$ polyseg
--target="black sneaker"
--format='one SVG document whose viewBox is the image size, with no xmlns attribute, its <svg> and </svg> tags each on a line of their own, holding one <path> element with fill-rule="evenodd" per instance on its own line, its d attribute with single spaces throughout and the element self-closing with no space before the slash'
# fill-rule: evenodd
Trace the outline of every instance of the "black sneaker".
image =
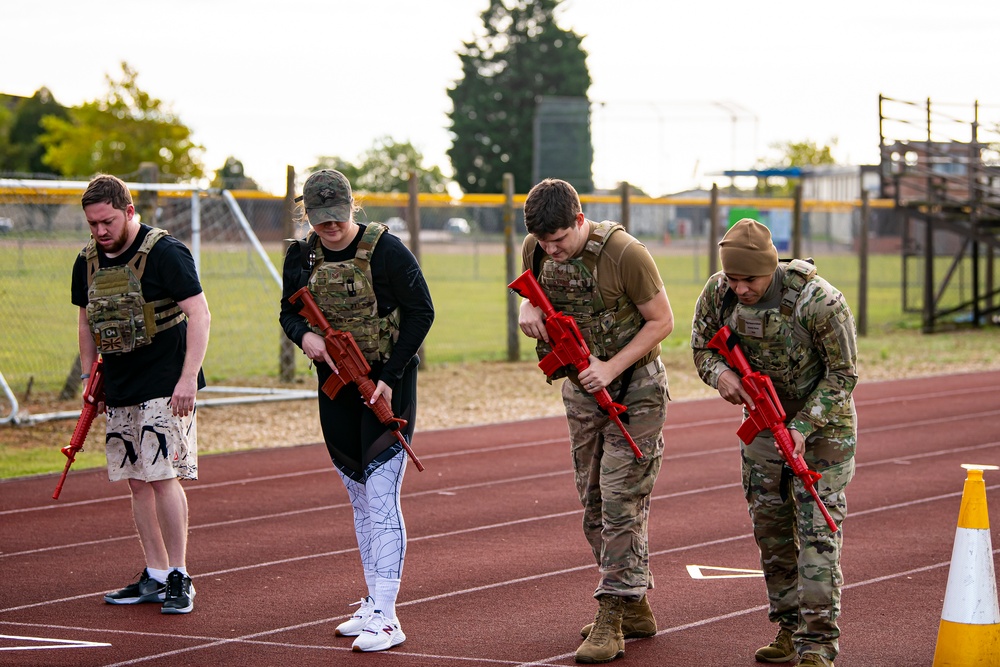
<svg viewBox="0 0 1000 667">
<path fill-rule="evenodd" d="M 195 595 L 195 590 L 191 579 L 176 569 L 170 572 L 167 578 L 165 596 L 161 611 L 165 614 L 185 614 L 193 611 L 193 599 Z"/>
<path fill-rule="evenodd" d="M 115 592 L 109 593 L 104 596 L 105 602 L 111 604 L 127 605 L 156 602 L 162 602 L 165 598 L 166 584 L 158 582 L 149 576 L 148 570 L 144 569 L 137 582 L 129 585 Z"/>
</svg>

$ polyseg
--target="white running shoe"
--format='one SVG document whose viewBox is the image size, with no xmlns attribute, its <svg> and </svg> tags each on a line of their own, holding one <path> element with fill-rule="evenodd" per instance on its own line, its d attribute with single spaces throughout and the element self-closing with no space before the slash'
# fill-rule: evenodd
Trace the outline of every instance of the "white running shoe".
<svg viewBox="0 0 1000 667">
<path fill-rule="evenodd" d="M 360 605 L 359 609 L 353 614 L 351 618 L 337 626 L 335 633 L 336 636 L 358 636 L 368 623 L 375 609 L 374 605 L 374 601 L 371 597 L 367 596 L 353 604 Z"/>
<path fill-rule="evenodd" d="M 376 610 L 372 615 L 369 621 L 353 643 L 352 650 L 356 652 L 364 652 L 385 650 L 403 643 L 406 637 L 401 629 L 398 619 L 387 619 L 381 611 Z"/>
</svg>

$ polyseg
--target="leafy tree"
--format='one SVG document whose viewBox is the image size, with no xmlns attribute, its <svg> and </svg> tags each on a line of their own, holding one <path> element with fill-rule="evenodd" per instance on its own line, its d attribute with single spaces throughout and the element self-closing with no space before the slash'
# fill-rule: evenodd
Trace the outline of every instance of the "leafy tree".
<svg viewBox="0 0 1000 667">
<path fill-rule="evenodd" d="M 511 172 L 520 190 L 532 184 L 533 130 L 536 107 L 544 96 L 586 98 L 591 81 L 580 36 L 556 26 L 555 14 L 562 0 L 490 0 L 489 6 L 481 15 L 486 33 L 464 44 L 459 53 L 463 76 L 448 93 L 454 105 L 450 115 L 453 144 L 448 153 L 455 171 L 458 184 L 467 192 L 501 192 L 503 173 Z M 592 149 L 589 123 L 579 140 L 586 145 L 586 166 L 573 171 L 591 174 Z M 589 177 L 585 183 L 573 183 L 580 191 L 589 192 L 594 188 Z"/>
<path fill-rule="evenodd" d="M 837 139 L 833 138 L 829 145 L 820 145 L 810 140 L 777 142 L 770 144 L 771 153 L 769 157 L 760 161 L 761 168 L 782 169 L 797 167 L 808 167 L 837 164 L 832 154 L 832 147 L 837 145 Z M 763 183 L 759 182 L 757 190 L 762 194 L 770 194 L 780 196 L 786 196 L 791 194 L 800 178 L 784 178 L 781 183 L 772 184 L 765 179 Z"/>
<path fill-rule="evenodd" d="M 837 140 L 833 138 L 830 145 L 820 145 L 810 140 L 778 142 L 772 143 L 770 147 L 775 154 L 766 165 L 770 167 L 780 168 L 832 165 L 837 162 L 832 155 L 832 146 L 836 146 Z"/>
<path fill-rule="evenodd" d="M 259 185 L 251 178 L 245 175 L 243 163 L 235 157 L 229 156 L 222 167 L 215 172 L 215 176 L 211 183 L 211 187 L 232 190 L 260 190 Z"/>
<path fill-rule="evenodd" d="M 6 114 L 6 121 L 0 120 L 0 145 L 0 170 L 28 174 L 36 174 L 51 171 L 42 161 L 45 150 L 40 141 L 43 130 L 40 120 L 46 116 L 66 118 L 68 114 L 67 109 L 57 102 L 47 88 L 41 87 L 31 98 L 20 98 Z"/>
<path fill-rule="evenodd" d="M 122 61 L 122 78 L 116 81 L 107 74 L 108 91 L 105 97 L 70 109 L 68 120 L 50 116 L 41 119 L 45 132 L 40 139 L 46 150 L 43 161 L 66 176 L 87 176 L 100 172 L 124 175 L 137 172 L 141 163 L 150 162 L 157 164 L 162 178 L 167 182 L 195 179 L 204 175 L 199 153 L 204 149 L 192 141 L 191 132 L 163 102 L 140 89 L 136 81 L 138 73 Z"/>
<path fill-rule="evenodd" d="M 445 191 L 447 180 L 438 166 L 426 167 L 422 166 L 423 156 L 410 142 L 397 142 L 389 136 L 383 136 L 376 139 L 373 144 L 361 157 L 360 166 L 355 166 L 338 157 L 320 157 L 318 163 L 309 170 L 314 171 L 325 168 L 336 169 L 345 175 L 351 183 L 353 189 L 370 192 L 407 192 L 410 172 L 418 173 L 419 192 L 441 193 Z"/>
<path fill-rule="evenodd" d="M 340 172 L 345 175 L 352 184 L 352 189 L 360 174 L 360 169 L 355 165 L 350 163 L 338 156 L 319 156 L 316 164 L 308 168 L 307 177 L 309 173 L 325 169 L 332 169 Z"/>
</svg>

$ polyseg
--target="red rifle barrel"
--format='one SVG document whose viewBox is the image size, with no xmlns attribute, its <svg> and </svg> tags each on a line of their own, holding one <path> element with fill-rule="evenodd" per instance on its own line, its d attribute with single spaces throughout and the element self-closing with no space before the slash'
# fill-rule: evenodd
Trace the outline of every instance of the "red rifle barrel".
<svg viewBox="0 0 1000 667">
<path fill-rule="evenodd" d="M 54 491 L 52 498 L 58 500 L 70 469 L 75 460 L 75 454 L 82 450 L 88 433 L 97 414 L 98 405 L 103 399 L 103 360 L 99 357 L 92 365 L 88 382 L 84 391 L 84 404 L 68 446 L 62 447 L 61 451 L 68 459 L 61 476 Z"/>
</svg>

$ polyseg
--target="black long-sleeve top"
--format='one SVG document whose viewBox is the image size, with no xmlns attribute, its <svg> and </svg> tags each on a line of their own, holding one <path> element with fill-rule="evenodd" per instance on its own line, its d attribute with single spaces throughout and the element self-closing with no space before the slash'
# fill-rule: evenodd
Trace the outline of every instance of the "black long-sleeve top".
<svg viewBox="0 0 1000 667">
<path fill-rule="evenodd" d="M 417 260 L 401 240 L 389 233 L 383 233 L 372 252 L 370 267 L 379 316 L 383 317 L 398 308 L 400 312 L 400 332 L 390 357 L 383 365 L 372 363 L 372 380 L 381 380 L 391 387 L 399 380 L 408 364 L 412 361 L 430 329 L 434 318 L 434 310 L 430 293 Z M 283 290 L 279 319 L 281 326 L 290 340 L 301 348 L 303 336 L 311 330 L 308 321 L 299 312 L 302 305 L 289 303 L 289 297 L 308 282 L 309 272 L 303 263 L 299 243 L 292 243 L 286 252 L 283 267 Z M 343 250 L 333 251 L 321 246 L 325 262 L 343 262 L 354 258 L 367 225 L 359 223 L 360 229 L 350 245 Z"/>
</svg>

